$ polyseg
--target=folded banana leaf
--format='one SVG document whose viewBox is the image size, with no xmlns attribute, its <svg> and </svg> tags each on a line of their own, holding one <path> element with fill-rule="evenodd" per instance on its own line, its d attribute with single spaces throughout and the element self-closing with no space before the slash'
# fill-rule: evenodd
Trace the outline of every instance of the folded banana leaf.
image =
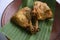
<svg viewBox="0 0 60 40">
<path fill-rule="evenodd" d="M 20 28 L 16 25 L 10 22 L 9 22 L 3 27 L 2 28 L 1 30 L 0 28 L 0 32 L 1 32 L 5 35 L 11 40 L 50 40 L 50 34 L 52 29 L 53 21 L 52 19 L 50 20 L 39 21 L 39 26 L 41 30 L 35 34 L 32 34 L 32 35 L 28 33 L 28 32 L 21 28 Z M 19 9 L 25 7 L 25 6 L 32 7 L 34 1 L 37 1 L 35 0 L 22 0 L 22 4 L 21 4 Z M 45 2 L 49 5 L 53 12 L 53 16 L 54 15 L 55 7 L 55 0 L 40 0 L 44 2 Z M 53 17 L 53 19 L 54 19 L 54 18 Z"/>
</svg>

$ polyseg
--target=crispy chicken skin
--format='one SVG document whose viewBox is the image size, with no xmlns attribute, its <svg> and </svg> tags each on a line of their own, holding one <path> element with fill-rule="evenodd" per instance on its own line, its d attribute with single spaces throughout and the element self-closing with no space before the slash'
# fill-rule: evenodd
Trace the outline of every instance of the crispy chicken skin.
<svg viewBox="0 0 60 40">
<path fill-rule="evenodd" d="M 48 5 L 46 3 L 39 1 L 35 1 L 34 4 L 33 9 L 32 13 L 33 11 L 33 15 L 36 15 L 38 20 L 44 20 L 50 18 L 52 18 L 52 12 Z"/>
<path fill-rule="evenodd" d="M 20 9 L 12 18 L 13 21 L 20 26 L 27 29 L 32 33 L 34 33 L 34 28 L 32 27 L 31 16 L 30 14 L 31 10 L 31 9 L 27 7 L 23 7 L 25 8 Z"/>
<path fill-rule="evenodd" d="M 13 14 L 12 21 L 14 22 L 20 26 L 30 31 L 32 34 L 38 32 L 40 30 L 38 26 L 38 20 L 43 20 L 52 18 L 52 12 L 48 5 L 46 3 L 39 1 L 35 1 L 33 6 L 32 11 L 29 7 L 25 7 L 21 9 L 16 13 L 15 14 L 14 16 Z M 33 23 L 34 21 L 34 25 Z"/>
<path fill-rule="evenodd" d="M 32 19 L 35 21 L 34 26 L 34 28 L 36 32 L 39 31 L 38 22 L 38 20 L 43 20 L 47 19 L 52 18 L 52 12 L 50 8 L 49 8 L 47 4 L 40 1 L 35 1 L 33 7 L 31 15 L 32 15 Z"/>
</svg>

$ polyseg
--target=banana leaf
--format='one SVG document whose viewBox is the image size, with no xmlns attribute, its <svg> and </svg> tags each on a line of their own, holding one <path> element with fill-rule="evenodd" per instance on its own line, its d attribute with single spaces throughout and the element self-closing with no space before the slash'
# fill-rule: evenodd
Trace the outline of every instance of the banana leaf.
<svg viewBox="0 0 60 40">
<path fill-rule="evenodd" d="M 32 34 L 32 35 L 28 33 L 28 32 L 21 28 L 17 27 L 18 26 L 14 24 L 9 21 L 4 27 L 3 26 L 1 30 L 0 28 L 0 32 L 1 32 L 5 35 L 11 40 L 50 40 L 50 34 L 52 29 L 53 23 L 53 19 L 55 18 L 53 18 L 50 20 L 39 21 L 39 27 L 41 30 L 35 34 Z M 27 6 L 31 8 L 34 2 L 35 1 L 37 0 L 22 0 L 22 4 L 21 4 L 19 9 L 23 8 L 23 7 Z M 55 0 L 41 0 L 42 2 L 46 2 L 52 10 L 53 11 L 53 15 L 54 15 L 55 7 Z"/>
</svg>

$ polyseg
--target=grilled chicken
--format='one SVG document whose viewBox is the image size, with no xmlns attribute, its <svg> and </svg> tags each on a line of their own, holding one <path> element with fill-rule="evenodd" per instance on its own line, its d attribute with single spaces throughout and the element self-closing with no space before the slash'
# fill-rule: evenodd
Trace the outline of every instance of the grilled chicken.
<svg viewBox="0 0 60 40">
<path fill-rule="evenodd" d="M 46 3 L 39 1 L 35 1 L 33 7 L 33 12 L 32 10 L 33 14 L 33 15 L 37 16 L 37 19 L 40 20 L 44 20 L 50 18 L 52 18 L 52 12 L 48 5 Z"/>
<path fill-rule="evenodd" d="M 14 16 L 13 14 L 12 21 L 14 22 L 23 28 L 27 29 L 28 30 L 32 33 L 35 33 L 39 31 L 38 22 L 38 20 L 43 20 L 52 18 L 52 12 L 48 5 L 46 3 L 39 1 L 35 1 L 33 7 L 32 11 L 29 7 L 25 7 L 21 9 L 16 13 L 15 14 Z"/>
<path fill-rule="evenodd" d="M 31 15 L 32 15 L 32 19 L 35 21 L 34 26 L 35 31 L 39 31 L 38 22 L 38 20 L 43 20 L 47 19 L 52 18 L 52 12 L 48 5 L 47 4 L 40 1 L 35 1 L 33 7 Z"/>
<path fill-rule="evenodd" d="M 12 17 L 12 21 L 13 21 L 20 26 L 26 29 L 27 29 L 32 33 L 34 33 L 34 29 L 32 25 L 30 11 L 31 13 L 31 9 L 27 7 L 25 7 L 21 9 Z"/>
</svg>

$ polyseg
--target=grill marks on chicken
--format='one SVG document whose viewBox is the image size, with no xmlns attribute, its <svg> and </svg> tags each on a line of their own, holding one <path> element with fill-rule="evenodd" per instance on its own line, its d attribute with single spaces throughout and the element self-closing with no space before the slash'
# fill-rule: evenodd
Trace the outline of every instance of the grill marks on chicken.
<svg viewBox="0 0 60 40">
<path fill-rule="evenodd" d="M 38 20 L 43 20 L 47 19 L 52 18 L 52 12 L 50 8 L 49 8 L 47 4 L 40 1 L 35 1 L 33 7 L 32 11 L 29 7 L 25 7 L 21 9 L 16 13 L 15 14 L 14 16 L 13 14 L 12 20 L 17 24 L 23 28 L 24 28 L 29 31 L 31 32 L 29 33 L 33 33 L 31 34 L 38 32 L 39 30 L 38 24 Z"/>
</svg>

